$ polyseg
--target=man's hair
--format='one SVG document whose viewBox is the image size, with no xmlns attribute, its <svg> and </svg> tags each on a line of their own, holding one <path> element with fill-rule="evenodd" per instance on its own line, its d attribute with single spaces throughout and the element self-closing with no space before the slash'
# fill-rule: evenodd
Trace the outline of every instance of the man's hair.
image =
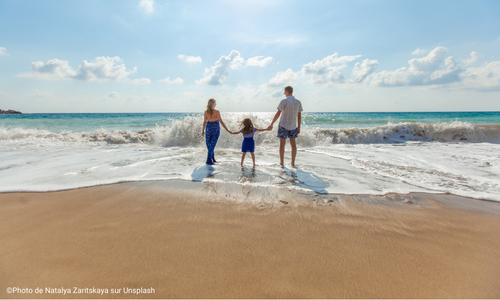
<svg viewBox="0 0 500 300">
<path fill-rule="evenodd" d="M 290 86 L 286 86 L 285 89 L 285 91 L 291 94 L 293 94 L 293 88 Z"/>
</svg>

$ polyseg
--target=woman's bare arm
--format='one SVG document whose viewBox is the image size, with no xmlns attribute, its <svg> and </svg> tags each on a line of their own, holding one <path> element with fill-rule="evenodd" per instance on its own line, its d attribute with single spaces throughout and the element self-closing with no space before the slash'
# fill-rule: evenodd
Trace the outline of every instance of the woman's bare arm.
<svg viewBox="0 0 500 300">
<path fill-rule="evenodd" d="M 219 120 L 221 124 L 225 130 L 231 133 L 231 131 L 227 129 L 227 128 L 221 117 L 221 115 L 219 111 L 217 111 L 218 117 Z"/>
</svg>

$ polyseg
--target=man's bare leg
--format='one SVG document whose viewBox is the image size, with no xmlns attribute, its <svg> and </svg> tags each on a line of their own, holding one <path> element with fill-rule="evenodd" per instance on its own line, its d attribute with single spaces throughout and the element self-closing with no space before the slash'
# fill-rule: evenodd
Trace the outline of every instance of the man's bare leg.
<svg viewBox="0 0 500 300">
<path fill-rule="evenodd" d="M 279 148 L 280 156 L 280 165 L 283 166 L 284 166 L 284 155 L 285 151 L 286 139 L 280 139 L 280 150 Z"/>
<path fill-rule="evenodd" d="M 297 150 L 296 143 L 296 139 L 294 138 L 290 138 L 291 152 L 291 163 L 292 167 L 295 167 L 295 161 Z"/>
</svg>

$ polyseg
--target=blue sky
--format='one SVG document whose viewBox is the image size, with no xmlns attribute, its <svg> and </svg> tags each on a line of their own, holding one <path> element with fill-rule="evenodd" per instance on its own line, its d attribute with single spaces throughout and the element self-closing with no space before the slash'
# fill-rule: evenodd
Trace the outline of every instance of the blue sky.
<svg viewBox="0 0 500 300">
<path fill-rule="evenodd" d="M 0 108 L 32 112 L 170 112 L 203 111 L 208 99 L 214 97 L 222 111 L 275 111 L 286 85 L 294 86 L 294 95 L 303 102 L 305 111 L 447 111 L 500 110 L 500 1 L 255 1 L 164 1 L 160 0 L 82 1 L 48 1 L 0 0 Z"/>
</svg>

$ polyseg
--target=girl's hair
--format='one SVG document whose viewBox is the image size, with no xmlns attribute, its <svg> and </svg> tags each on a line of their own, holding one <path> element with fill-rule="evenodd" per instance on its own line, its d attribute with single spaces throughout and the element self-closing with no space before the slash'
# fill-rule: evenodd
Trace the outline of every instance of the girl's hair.
<svg viewBox="0 0 500 300">
<path fill-rule="evenodd" d="M 250 118 L 245 118 L 244 120 L 239 122 L 240 124 L 240 128 L 242 128 L 242 130 L 241 130 L 243 134 L 249 134 L 253 133 L 254 129 L 254 126 Z"/>
<path fill-rule="evenodd" d="M 213 113 L 213 106 L 215 105 L 216 101 L 214 98 L 210 98 L 208 101 L 207 106 L 207 110 L 206 110 L 211 116 Z"/>
</svg>

